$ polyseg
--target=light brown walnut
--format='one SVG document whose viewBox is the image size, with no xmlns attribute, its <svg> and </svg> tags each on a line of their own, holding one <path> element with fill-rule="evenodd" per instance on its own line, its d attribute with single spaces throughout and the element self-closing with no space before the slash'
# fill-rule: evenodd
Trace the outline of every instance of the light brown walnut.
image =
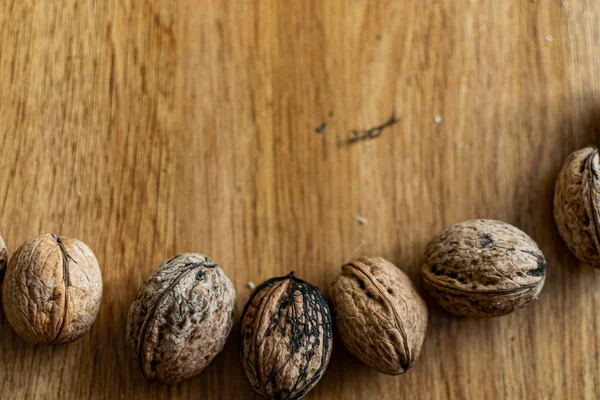
<svg viewBox="0 0 600 400">
<path fill-rule="evenodd" d="M 486 317 L 503 315 L 523 307 L 536 298 L 544 285 L 546 274 L 546 262 L 543 254 L 535 242 L 526 234 L 512 225 L 500 221 L 477 219 L 456 224 L 446 229 L 432 240 L 427 247 L 425 258 L 421 271 L 425 288 L 441 307 L 456 315 Z"/>
<path fill-rule="evenodd" d="M 131 354 L 147 380 L 168 383 L 182 381 L 200 373 L 216 356 L 223 348 L 233 325 L 233 321 L 236 292 L 230 280 L 215 262 L 202 254 L 186 253 L 176 256 L 166 261 L 149 276 L 142 285 L 136 298 L 130 307 L 127 324 L 127 340 Z"/>
<path fill-rule="evenodd" d="M 554 200 L 554 216 L 560 235 L 570 249 L 578 259 L 596 267 L 600 267 L 600 158 L 598 149 L 594 147 L 587 147 L 573 153 L 566 159 L 556 180 Z"/>
<path fill-rule="evenodd" d="M 50 343 L 71 342 L 82 336 L 90 327 L 94 321 L 98 312 L 102 296 L 102 276 L 96 257 L 86 244 L 76 239 L 47 234 L 26 242 L 18 248 L 11 258 L 6 271 L 2 293 L 3 305 L 8 321 L 18 334 L 25 340 L 32 343 Z"/>
<path fill-rule="evenodd" d="M 380 372 L 391 375 L 402 374 L 414 365 L 419 355 L 426 333 L 428 314 L 427 307 L 408 276 L 393 264 L 380 257 L 365 257 L 350 262 L 342 267 L 342 273 L 337 276 L 332 285 L 332 306 L 336 323 L 336 329 L 347 348 L 364 363 Z"/>
<path fill-rule="evenodd" d="M 333 341 L 331 316 L 329 308 L 318 288 L 296 277 L 293 272 L 287 276 L 270 279 L 257 287 L 245 307 L 241 323 L 241 362 L 249 381 L 256 392 L 267 399 L 280 400 L 292 400 L 301 398 L 316 385 L 325 371 L 330 359 Z"/>
</svg>

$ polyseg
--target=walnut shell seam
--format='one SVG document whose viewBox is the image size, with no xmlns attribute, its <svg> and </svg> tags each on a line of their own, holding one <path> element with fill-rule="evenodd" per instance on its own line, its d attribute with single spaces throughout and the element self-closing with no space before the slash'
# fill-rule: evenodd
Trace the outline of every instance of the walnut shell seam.
<svg viewBox="0 0 600 400">
<path fill-rule="evenodd" d="M 351 262 L 344 265 L 354 269 L 369 280 L 377 290 L 388 308 L 391 309 L 394 315 L 394 324 L 400 332 L 403 339 L 403 345 L 406 356 L 406 362 L 401 364 L 401 366 L 405 371 L 409 369 L 414 361 L 408 343 L 408 337 L 403 325 L 402 319 L 393 303 L 392 303 L 388 297 L 389 296 L 388 289 L 385 289 L 382 284 L 375 279 L 371 278 L 368 273 L 364 272 L 356 263 Z M 372 268 L 373 264 L 367 259 L 361 259 L 361 261 Z"/>
</svg>

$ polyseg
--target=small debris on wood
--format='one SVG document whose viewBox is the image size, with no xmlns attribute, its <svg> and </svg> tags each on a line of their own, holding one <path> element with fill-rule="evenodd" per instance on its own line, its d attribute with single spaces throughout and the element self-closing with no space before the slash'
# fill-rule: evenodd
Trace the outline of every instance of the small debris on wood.
<svg viewBox="0 0 600 400">
<path fill-rule="evenodd" d="M 247 283 L 247 287 L 251 290 L 254 290 L 256 286 L 255 285 L 252 281 L 250 281 Z"/>
<path fill-rule="evenodd" d="M 395 124 L 400 121 L 393 114 L 390 119 L 384 123 L 380 125 L 367 130 L 354 130 L 353 133 L 354 137 L 348 139 L 348 143 L 353 143 L 364 140 L 374 139 L 380 136 L 384 129 Z"/>
<path fill-rule="evenodd" d="M 546 37 L 545 35 L 545 39 L 547 42 L 551 42 L 553 40 L 553 36 L 551 35 L 547 35 Z"/>
<path fill-rule="evenodd" d="M 382 39 L 382 35 L 380 34 L 379 33 L 376 37 L 376 40 L 379 41 Z"/>
<path fill-rule="evenodd" d="M 442 121 L 442 117 L 440 115 L 436 115 L 434 118 L 434 122 L 437 124 L 440 124 Z"/>
<path fill-rule="evenodd" d="M 77 196 L 80 197 L 82 196 L 82 192 L 81 191 L 77 191 Z"/>
<path fill-rule="evenodd" d="M 351 261 L 354 256 L 358 251 L 366 242 L 365 240 L 362 240 L 360 244 L 355 248 L 346 262 L 347 263 Z"/>
<path fill-rule="evenodd" d="M 320 133 L 324 132 L 325 129 L 327 125 L 327 122 L 323 122 L 315 129 L 316 133 Z"/>
<path fill-rule="evenodd" d="M 359 215 L 356 215 L 355 218 L 361 226 L 367 224 L 368 220 L 366 218 Z"/>
</svg>

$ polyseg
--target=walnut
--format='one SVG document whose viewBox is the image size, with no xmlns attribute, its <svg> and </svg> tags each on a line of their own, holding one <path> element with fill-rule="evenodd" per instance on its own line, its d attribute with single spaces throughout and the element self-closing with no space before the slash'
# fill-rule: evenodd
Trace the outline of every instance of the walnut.
<svg viewBox="0 0 600 400">
<path fill-rule="evenodd" d="M 332 349 L 332 320 L 328 306 L 318 288 L 297 278 L 293 272 L 287 276 L 270 279 L 257 287 L 245 307 L 241 323 L 241 361 L 247 377 L 256 392 L 267 399 L 299 399 L 315 386 L 323 374 L 329 362 Z"/>
<path fill-rule="evenodd" d="M 380 372 L 391 375 L 397 375 L 405 372 L 415 364 L 425 337 L 428 314 L 426 304 L 417 292 L 409 277 L 393 264 L 380 257 L 365 257 L 351 262 L 343 266 L 341 274 L 337 276 L 332 285 L 332 306 L 335 317 L 337 330 L 347 348 L 364 363 Z"/>
<path fill-rule="evenodd" d="M 236 292 L 231 282 L 215 262 L 202 254 L 187 253 L 178 255 L 168 260 L 158 267 L 143 283 L 136 298 L 130 308 L 127 323 L 127 341 L 133 357 L 147 380 L 169 383 L 182 381 L 200 373 L 216 356 L 223 348 L 233 325 L 233 321 Z"/>
<path fill-rule="evenodd" d="M 556 180 L 554 200 L 554 216 L 560 235 L 570 249 L 579 260 L 600 268 L 600 158 L 596 147 L 587 147 L 573 153 L 566 159 Z"/>
<path fill-rule="evenodd" d="M 4 240 L 2 236 L 0 234 L 0 289 L 1 291 L 1 286 L 3 282 L 5 273 L 6 271 L 8 256 L 6 245 Z"/>
<path fill-rule="evenodd" d="M 421 270 L 426 290 L 446 310 L 457 315 L 486 317 L 503 315 L 523 307 L 538 296 L 543 286 L 546 275 L 546 260 L 537 245 L 528 235 L 511 225 L 500 221 L 479 219 L 458 223 L 445 230 L 431 241 L 427 247 L 425 261 Z"/>
<path fill-rule="evenodd" d="M 4 311 L 10 324 L 23 339 L 32 343 L 49 343 L 70 342 L 79 338 L 90 328 L 98 313 L 102 295 L 102 276 L 96 257 L 86 244 L 76 239 L 47 234 L 26 242 L 18 248 L 11 258 L 6 271 L 2 294 Z"/>
</svg>

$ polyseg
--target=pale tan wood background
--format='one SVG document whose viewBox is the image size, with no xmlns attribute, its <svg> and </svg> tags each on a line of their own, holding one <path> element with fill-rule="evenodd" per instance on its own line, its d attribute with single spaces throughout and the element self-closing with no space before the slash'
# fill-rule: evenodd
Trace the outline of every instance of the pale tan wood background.
<svg viewBox="0 0 600 400">
<path fill-rule="evenodd" d="M 525 309 L 497 319 L 463 319 L 449 316 L 432 305 L 428 335 L 418 364 L 404 376 L 392 377 L 373 372 L 356 360 L 338 341 L 328 371 L 307 399 L 595 399 L 600 397 L 600 271 L 578 263 L 560 240 L 553 221 L 551 204 L 554 180 L 562 161 L 570 151 L 597 141 L 600 113 L 600 2 L 593 0 L 558 0 L 302 1 L 66 1 L 0 0 L 0 230 L 12 251 L 27 238 L 48 232 L 79 238 L 91 246 L 101 263 L 105 287 L 100 315 L 88 334 L 72 345 L 36 346 L 23 343 L 0 315 L 0 398 L 186 398 L 231 399 L 254 398 L 238 360 L 238 325 L 221 355 L 201 375 L 179 385 L 147 384 L 127 353 L 124 333 L 127 310 L 141 282 L 163 259 L 185 251 L 203 252 L 219 262 L 238 289 L 237 316 L 251 293 L 245 284 L 294 271 L 328 292 L 329 281 L 362 241 L 358 254 L 376 254 L 390 259 L 417 280 L 422 253 L 431 236 L 453 222 L 478 217 L 501 219 L 519 226 L 539 242 L 549 261 L 548 279 L 539 301 Z M 384 123 L 394 113 L 400 120 L 376 139 L 347 145 L 353 131 Z M 354 215 L 365 216 L 369 223 L 360 226 Z M 314 129 L 326 120 L 326 130 L 318 135 Z"/>
</svg>

